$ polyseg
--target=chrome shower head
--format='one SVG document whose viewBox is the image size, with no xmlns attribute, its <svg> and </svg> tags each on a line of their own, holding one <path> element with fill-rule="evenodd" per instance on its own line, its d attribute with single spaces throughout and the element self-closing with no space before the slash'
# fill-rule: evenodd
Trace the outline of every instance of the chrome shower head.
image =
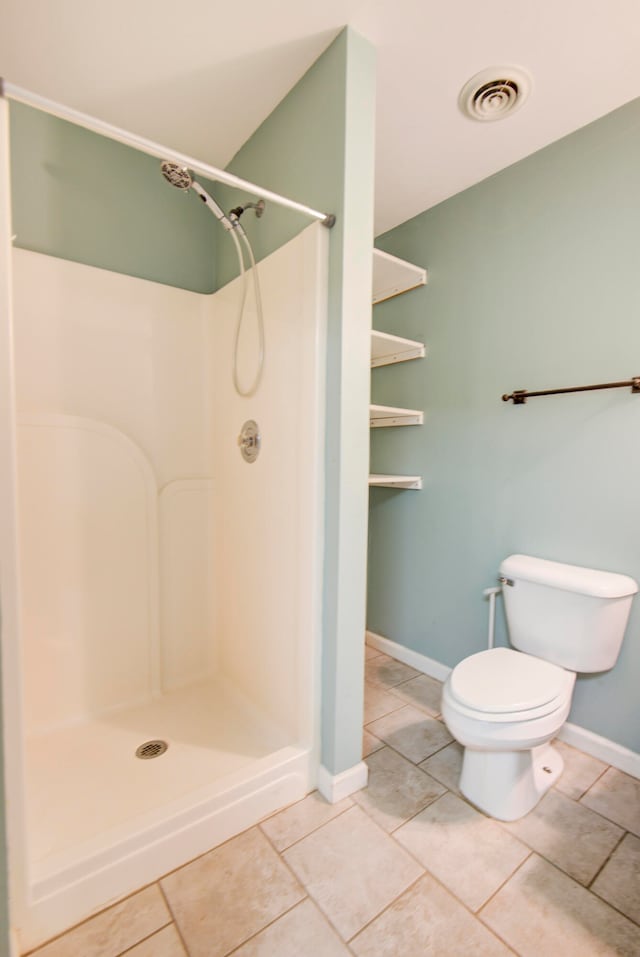
<svg viewBox="0 0 640 957">
<path fill-rule="evenodd" d="M 173 162 L 164 160 L 161 164 L 161 170 L 162 174 L 171 185 L 183 190 L 189 189 L 193 184 L 193 177 L 190 171 L 185 167 Z"/>
<path fill-rule="evenodd" d="M 165 160 L 161 162 L 161 170 L 162 174 L 169 184 L 185 191 L 192 189 L 216 217 L 227 231 L 231 231 L 236 228 L 243 231 L 237 218 L 231 221 L 213 198 L 194 178 L 190 170 L 174 162 Z"/>
</svg>

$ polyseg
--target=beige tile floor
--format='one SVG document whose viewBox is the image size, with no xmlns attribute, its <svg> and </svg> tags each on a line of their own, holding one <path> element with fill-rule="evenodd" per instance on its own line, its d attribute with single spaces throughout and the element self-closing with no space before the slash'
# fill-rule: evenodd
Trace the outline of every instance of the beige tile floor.
<svg viewBox="0 0 640 957">
<path fill-rule="evenodd" d="M 490 819 L 465 802 L 456 788 L 462 753 L 439 718 L 440 683 L 367 647 L 364 753 L 370 769 L 369 787 L 331 807 L 316 792 L 35 951 L 37 957 L 317 957 L 558 957 L 640 956 L 640 781 L 558 742 L 566 764 L 563 776 L 532 812 L 520 821 L 505 825 Z"/>
</svg>

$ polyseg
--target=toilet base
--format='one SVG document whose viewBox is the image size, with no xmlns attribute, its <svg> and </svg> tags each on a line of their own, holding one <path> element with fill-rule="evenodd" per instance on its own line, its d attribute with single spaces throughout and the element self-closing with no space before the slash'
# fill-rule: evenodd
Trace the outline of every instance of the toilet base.
<svg viewBox="0 0 640 957">
<path fill-rule="evenodd" d="M 519 819 L 532 810 L 541 798 L 562 773 L 564 763 L 561 755 L 547 743 L 532 749 L 521 751 L 483 751 L 465 748 L 460 781 L 460 790 L 467 799 L 485 813 L 499 820 L 512 821 Z"/>
</svg>

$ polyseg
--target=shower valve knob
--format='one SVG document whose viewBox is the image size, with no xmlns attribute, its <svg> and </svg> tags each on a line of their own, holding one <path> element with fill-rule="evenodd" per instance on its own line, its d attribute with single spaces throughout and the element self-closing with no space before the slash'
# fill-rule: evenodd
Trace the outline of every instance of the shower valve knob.
<svg viewBox="0 0 640 957">
<path fill-rule="evenodd" d="M 258 425 L 254 420 L 248 420 L 244 424 L 238 437 L 237 441 L 241 454 L 245 460 L 250 463 L 254 462 L 260 452 L 261 438 Z"/>
</svg>

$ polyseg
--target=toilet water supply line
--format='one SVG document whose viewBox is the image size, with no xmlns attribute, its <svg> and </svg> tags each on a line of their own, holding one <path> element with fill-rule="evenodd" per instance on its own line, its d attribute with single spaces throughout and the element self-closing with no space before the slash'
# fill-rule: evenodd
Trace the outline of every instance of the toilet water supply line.
<svg viewBox="0 0 640 957">
<path fill-rule="evenodd" d="M 482 595 L 489 598 L 489 613 L 488 636 L 488 648 L 490 649 L 494 647 L 495 630 L 495 608 L 496 596 L 502 592 L 502 587 L 496 586 L 484 590 Z"/>
</svg>

